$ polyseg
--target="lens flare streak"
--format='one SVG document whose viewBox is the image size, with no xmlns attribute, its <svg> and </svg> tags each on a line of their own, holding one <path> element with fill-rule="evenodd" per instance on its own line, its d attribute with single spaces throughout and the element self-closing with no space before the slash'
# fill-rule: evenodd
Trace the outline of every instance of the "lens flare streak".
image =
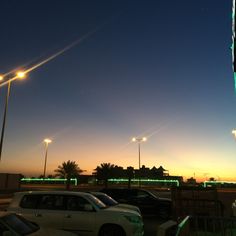
<svg viewBox="0 0 236 236">
<path fill-rule="evenodd" d="M 45 64 L 59 56 L 77 45 L 85 40 L 98 31 L 105 25 L 105 23 L 92 30 L 86 34 L 70 44 L 65 47 L 59 51 L 42 61 L 34 65 L 28 69 L 27 68 L 24 72 L 24 74 L 26 74 L 32 71 Z M 19 76 L 17 75 L 0 84 L 0 87 L 2 87 L 8 84 L 8 83 L 13 81 L 19 78 Z M 12 70 L 12 71 L 4 74 L 4 76 L 6 76 L 10 74 L 13 71 L 16 71 L 14 70 Z"/>
</svg>

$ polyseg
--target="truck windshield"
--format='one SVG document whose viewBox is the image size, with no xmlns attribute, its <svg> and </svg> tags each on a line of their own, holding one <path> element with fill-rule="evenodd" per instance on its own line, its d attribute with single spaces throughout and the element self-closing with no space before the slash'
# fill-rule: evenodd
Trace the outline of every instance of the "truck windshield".
<svg viewBox="0 0 236 236">
<path fill-rule="evenodd" d="M 90 201 L 95 205 L 98 207 L 96 208 L 103 209 L 108 207 L 100 200 L 96 197 L 92 195 L 89 195 L 87 196 Z"/>
</svg>

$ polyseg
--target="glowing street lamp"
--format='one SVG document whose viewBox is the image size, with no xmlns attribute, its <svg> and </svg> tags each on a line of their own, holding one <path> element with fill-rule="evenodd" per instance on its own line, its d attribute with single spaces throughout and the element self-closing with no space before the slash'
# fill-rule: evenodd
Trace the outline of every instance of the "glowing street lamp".
<svg viewBox="0 0 236 236">
<path fill-rule="evenodd" d="M 236 139 L 236 129 L 235 129 L 231 131 L 233 132 L 232 133 Z"/>
<path fill-rule="evenodd" d="M 45 140 L 44 138 L 45 147 L 46 145 L 45 158 L 44 167 L 43 178 L 45 178 L 46 170 L 47 160 L 48 146 L 50 142 L 51 144 L 52 140 L 46 138 Z"/>
<path fill-rule="evenodd" d="M 7 116 L 8 104 L 10 94 L 11 82 L 12 79 L 9 79 L 8 84 L 7 93 L 5 103 L 4 115 L 3 120 L 1 133 L 0 148 L 0 161 L 1 159 L 2 151 L 4 135 L 5 131 L 6 117 Z M 18 78 L 22 79 L 25 78 L 25 73 L 22 71 L 18 71 L 15 76 L 14 78 Z M 2 80 L 5 78 L 2 76 L 0 76 L 0 80 Z"/>
<path fill-rule="evenodd" d="M 138 144 L 138 152 L 139 166 L 139 188 L 141 184 L 140 183 L 140 171 L 141 159 L 140 155 L 141 156 L 140 146 L 141 142 L 144 142 L 148 139 L 145 137 L 133 137 L 132 140 L 133 142 L 137 142 Z"/>
<path fill-rule="evenodd" d="M 16 74 L 16 76 L 20 79 L 22 79 L 26 77 L 26 73 L 23 71 L 18 71 Z"/>
</svg>

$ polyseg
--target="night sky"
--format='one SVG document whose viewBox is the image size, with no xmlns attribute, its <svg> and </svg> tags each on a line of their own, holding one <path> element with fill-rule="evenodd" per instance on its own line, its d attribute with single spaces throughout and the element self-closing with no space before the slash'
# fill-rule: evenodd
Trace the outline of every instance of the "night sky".
<svg viewBox="0 0 236 236">
<path fill-rule="evenodd" d="M 49 145 L 48 154 L 47 174 L 53 174 L 53 170 L 64 161 L 75 160 L 81 169 L 88 171 L 83 174 L 91 174 L 98 164 L 106 162 L 125 167 L 130 166 L 138 167 L 138 144 L 130 142 L 133 136 L 148 137 L 147 142 L 141 144 L 141 164 L 151 168 L 162 165 L 171 175 L 194 176 L 199 179 L 214 177 L 221 180 L 236 180 L 235 172 L 236 160 L 236 141 L 231 133 L 232 129 L 236 128 L 236 94 L 234 88 L 231 53 L 232 35 L 232 0 L 226 0 L 108 0 L 63 0 L 34 0 L 2 0 L 0 4 L 1 13 L 0 18 L 0 72 L 3 74 L 17 68 L 27 69 L 33 64 L 40 62 L 90 32 L 95 31 L 71 49 L 28 74 L 27 79 L 13 82 L 9 104 L 2 158 L 0 165 L 0 172 L 22 173 L 27 176 L 39 176 L 43 171 L 45 149 L 43 138 L 50 138 L 54 141 Z M 3 117 L 4 102 L 6 87 L 0 87 L 0 113 Z"/>
</svg>

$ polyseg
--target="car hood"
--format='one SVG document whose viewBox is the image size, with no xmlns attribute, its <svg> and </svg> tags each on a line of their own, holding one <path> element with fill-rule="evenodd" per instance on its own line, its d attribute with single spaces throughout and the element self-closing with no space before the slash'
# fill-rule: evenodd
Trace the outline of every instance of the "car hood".
<svg viewBox="0 0 236 236">
<path fill-rule="evenodd" d="M 118 204 L 111 207 L 126 209 L 138 212 L 139 213 L 141 213 L 139 208 L 136 206 L 128 204 Z"/>
<path fill-rule="evenodd" d="M 120 212 L 118 213 L 132 214 L 137 216 L 141 216 L 139 212 L 137 212 L 137 210 L 126 208 L 119 207 L 117 206 L 121 204 L 119 204 L 115 206 L 111 206 L 107 208 L 103 209 L 104 211 L 116 213 L 117 211 L 117 213 Z"/>
<path fill-rule="evenodd" d="M 173 202 L 172 201 L 170 198 L 166 198 L 158 197 L 158 200 L 169 202 Z"/>
</svg>

